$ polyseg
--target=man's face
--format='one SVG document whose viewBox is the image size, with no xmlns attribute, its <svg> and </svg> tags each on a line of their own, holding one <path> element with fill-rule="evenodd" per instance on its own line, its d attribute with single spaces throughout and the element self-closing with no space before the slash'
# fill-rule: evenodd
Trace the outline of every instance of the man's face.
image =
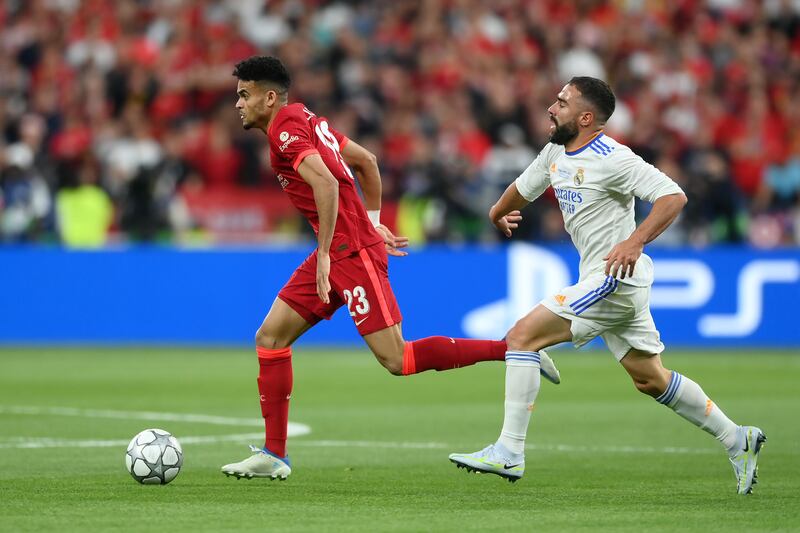
<svg viewBox="0 0 800 533">
<path fill-rule="evenodd" d="M 584 111 L 580 102 L 580 92 L 574 87 L 568 84 L 558 93 L 556 102 L 548 108 L 548 113 L 552 122 L 549 132 L 549 141 L 555 144 L 565 145 L 575 138 L 579 134 L 578 120 L 579 115 Z"/>
<path fill-rule="evenodd" d="M 267 104 L 271 91 L 267 91 L 260 85 L 254 81 L 247 81 L 239 80 L 237 86 L 237 93 L 239 97 L 236 103 L 236 108 L 239 112 L 242 122 L 243 128 L 247 130 L 259 125 L 265 125 L 269 121 L 270 109 Z"/>
</svg>

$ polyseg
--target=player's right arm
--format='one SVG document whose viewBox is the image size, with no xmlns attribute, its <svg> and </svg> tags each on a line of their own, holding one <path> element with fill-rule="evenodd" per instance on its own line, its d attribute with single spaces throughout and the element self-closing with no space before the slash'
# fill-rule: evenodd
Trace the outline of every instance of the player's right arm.
<svg viewBox="0 0 800 533">
<path fill-rule="evenodd" d="M 330 302 L 329 293 L 331 289 L 329 280 L 330 268 L 330 249 L 338 212 L 339 186 L 337 181 L 325 164 L 318 153 L 307 155 L 298 166 L 297 170 L 300 175 L 312 188 L 319 220 L 317 259 L 317 289 L 320 299 L 326 304 Z"/>
<path fill-rule="evenodd" d="M 664 173 L 652 165 L 644 161 L 627 147 L 614 151 L 613 170 L 609 183 L 611 189 L 626 194 L 631 194 L 653 204 L 649 214 L 628 238 L 614 246 L 604 259 L 606 263 L 605 274 L 621 278 L 633 276 L 635 265 L 642 253 L 645 245 L 653 240 L 672 224 L 686 203 L 686 196 L 678 185 Z"/>
<path fill-rule="evenodd" d="M 347 143 L 341 148 L 341 154 L 347 164 L 355 170 L 356 176 L 364 197 L 364 203 L 368 212 L 382 209 L 381 208 L 382 184 L 376 156 L 365 148 L 361 146 L 351 139 L 348 139 Z"/>
<path fill-rule="evenodd" d="M 353 168 L 364 197 L 364 203 L 369 217 L 376 229 L 383 239 L 388 253 L 395 256 L 403 256 L 408 254 L 397 249 L 408 246 L 408 238 L 396 236 L 386 226 L 380 223 L 380 216 L 382 189 L 382 184 L 376 156 L 366 149 L 351 139 L 347 139 L 347 141 L 341 149 L 341 154 L 346 163 Z"/>
</svg>

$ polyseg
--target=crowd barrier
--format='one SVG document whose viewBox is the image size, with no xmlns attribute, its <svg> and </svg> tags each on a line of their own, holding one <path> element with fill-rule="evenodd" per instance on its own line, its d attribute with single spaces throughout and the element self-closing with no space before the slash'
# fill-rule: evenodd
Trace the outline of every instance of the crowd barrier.
<svg viewBox="0 0 800 533">
<path fill-rule="evenodd" d="M 200 345 L 251 344 L 255 332 L 281 286 L 311 249 L 302 245 L 282 248 L 184 250 L 156 247 L 136 247 L 89 252 L 69 251 L 57 248 L 0 248 L 0 343 L 8 345 L 31 344 L 135 344 Z M 765 251 L 734 247 L 702 249 L 648 249 L 655 262 L 656 281 L 652 288 L 651 310 L 666 346 L 800 347 L 800 327 L 795 322 L 795 306 L 800 300 L 800 252 L 796 249 Z M 578 256 L 571 247 L 542 247 L 524 244 L 505 246 L 438 246 L 412 250 L 406 258 L 390 258 L 390 277 L 404 317 L 403 330 L 407 339 L 435 335 L 501 338 L 515 319 L 577 278 Z M 320 323 L 301 339 L 302 343 L 322 345 L 354 344 L 360 341 L 347 310 L 342 308 L 331 321 Z"/>
</svg>

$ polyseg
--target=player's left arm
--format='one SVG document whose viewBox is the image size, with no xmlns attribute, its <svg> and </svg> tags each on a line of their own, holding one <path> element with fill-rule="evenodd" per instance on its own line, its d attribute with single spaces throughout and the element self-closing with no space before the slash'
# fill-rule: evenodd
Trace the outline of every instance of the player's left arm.
<svg viewBox="0 0 800 533">
<path fill-rule="evenodd" d="M 512 237 L 512 230 L 517 228 L 522 218 L 521 214 L 521 210 L 530 203 L 519 191 L 516 181 L 510 184 L 495 204 L 493 204 L 489 211 L 489 218 L 492 224 L 507 237 Z"/>
<path fill-rule="evenodd" d="M 376 229 L 383 239 L 388 253 L 395 256 L 404 256 L 408 253 L 398 249 L 408 246 L 408 241 L 406 237 L 395 236 L 388 227 L 380 223 L 380 216 L 382 189 L 382 184 L 376 156 L 349 138 L 341 149 L 341 154 L 346 163 L 355 171 L 357 179 L 363 194 L 363 199 L 369 217 Z"/>
<path fill-rule="evenodd" d="M 549 185 L 548 160 L 552 145 L 548 143 L 529 166 L 506 189 L 496 203 L 492 205 L 489 211 L 489 218 L 492 224 L 507 237 L 511 237 L 514 229 L 518 228 L 519 223 L 522 219 L 521 210 L 541 195 Z"/>
<path fill-rule="evenodd" d="M 644 245 L 654 240 L 674 221 L 687 202 L 685 194 L 681 192 L 666 195 L 659 198 L 654 202 L 651 211 L 645 219 L 627 239 L 617 244 L 605 258 L 606 264 L 605 273 L 621 279 L 632 276 L 636 262 L 643 252 Z"/>
<path fill-rule="evenodd" d="M 319 219 L 317 258 L 317 272 L 316 276 L 318 296 L 326 304 L 330 302 L 329 294 L 331 287 L 329 280 L 330 268 L 330 247 L 338 214 L 339 184 L 318 153 L 313 153 L 303 158 L 302 162 L 297 167 L 297 171 L 300 175 L 312 188 Z"/>
<path fill-rule="evenodd" d="M 608 163 L 614 165 L 615 170 L 611 178 L 612 187 L 618 191 L 636 196 L 653 204 L 649 214 L 627 239 L 617 244 L 604 259 L 606 263 L 605 273 L 621 279 L 633 276 L 635 264 L 643 252 L 644 245 L 652 241 L 671 225 L 686 204 L 687 198 L 679 186 L 665 174 L 655 167 L 647 163 L 628 149 L 620 149 L 615 159 Z"/>
</svg>

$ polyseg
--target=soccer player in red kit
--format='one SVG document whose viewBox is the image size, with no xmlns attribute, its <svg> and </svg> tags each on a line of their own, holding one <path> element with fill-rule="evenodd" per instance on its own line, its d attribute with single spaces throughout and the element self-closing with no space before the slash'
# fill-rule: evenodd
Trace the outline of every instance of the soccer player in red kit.
<svg viewBox="0 0 800 533">
<path fill-rule="evenodd" d="M 331 127 L 325 118 L 319 117 L 300 103 L 288 104 L 289 75 L 281 62 L 274 57 L 254 56 L 237 64 L 233 73 L 238 79 L 236 106 L 245 129 L 258 128 L 268 136 L 272 167 L 283 189 L 297 208 L 309 221 L 317 236 L 317 248 L 297 269 L 279 293 L 256 335 L 256 349 L 260 366 L 258 380 L 262 414 L 265 420 L 265 446 L 243 461 L 223 466 L 222 472 L 235 477 L 284 479 L 292 472 L 286 449 L 289 398 L 292 390 L 291 346 L 302 334 L 322 319 L 329 319 L 338 308 L 346 306 L 359 332 L 380 363 L 393 375 L 409 375 L 432 369 L 441 371 L 490 360 L 504 361 L 506 341 L 459 339 L 447 337 L 431 337 L 409 342 L 404 340 L 401 330 L 402 317 L 388 278 L 388 254 L 402 256 L 408 240 L 393 235 L 387 227 L 379 223 L 381 200 L 381 180 L 375 156 Z M 542 364 L 544 376 L 557 383 L 558 373 L 549 360 Z M 359 182 L 364 199 L 359 196 L 354 179 Z"/>
</svg>

